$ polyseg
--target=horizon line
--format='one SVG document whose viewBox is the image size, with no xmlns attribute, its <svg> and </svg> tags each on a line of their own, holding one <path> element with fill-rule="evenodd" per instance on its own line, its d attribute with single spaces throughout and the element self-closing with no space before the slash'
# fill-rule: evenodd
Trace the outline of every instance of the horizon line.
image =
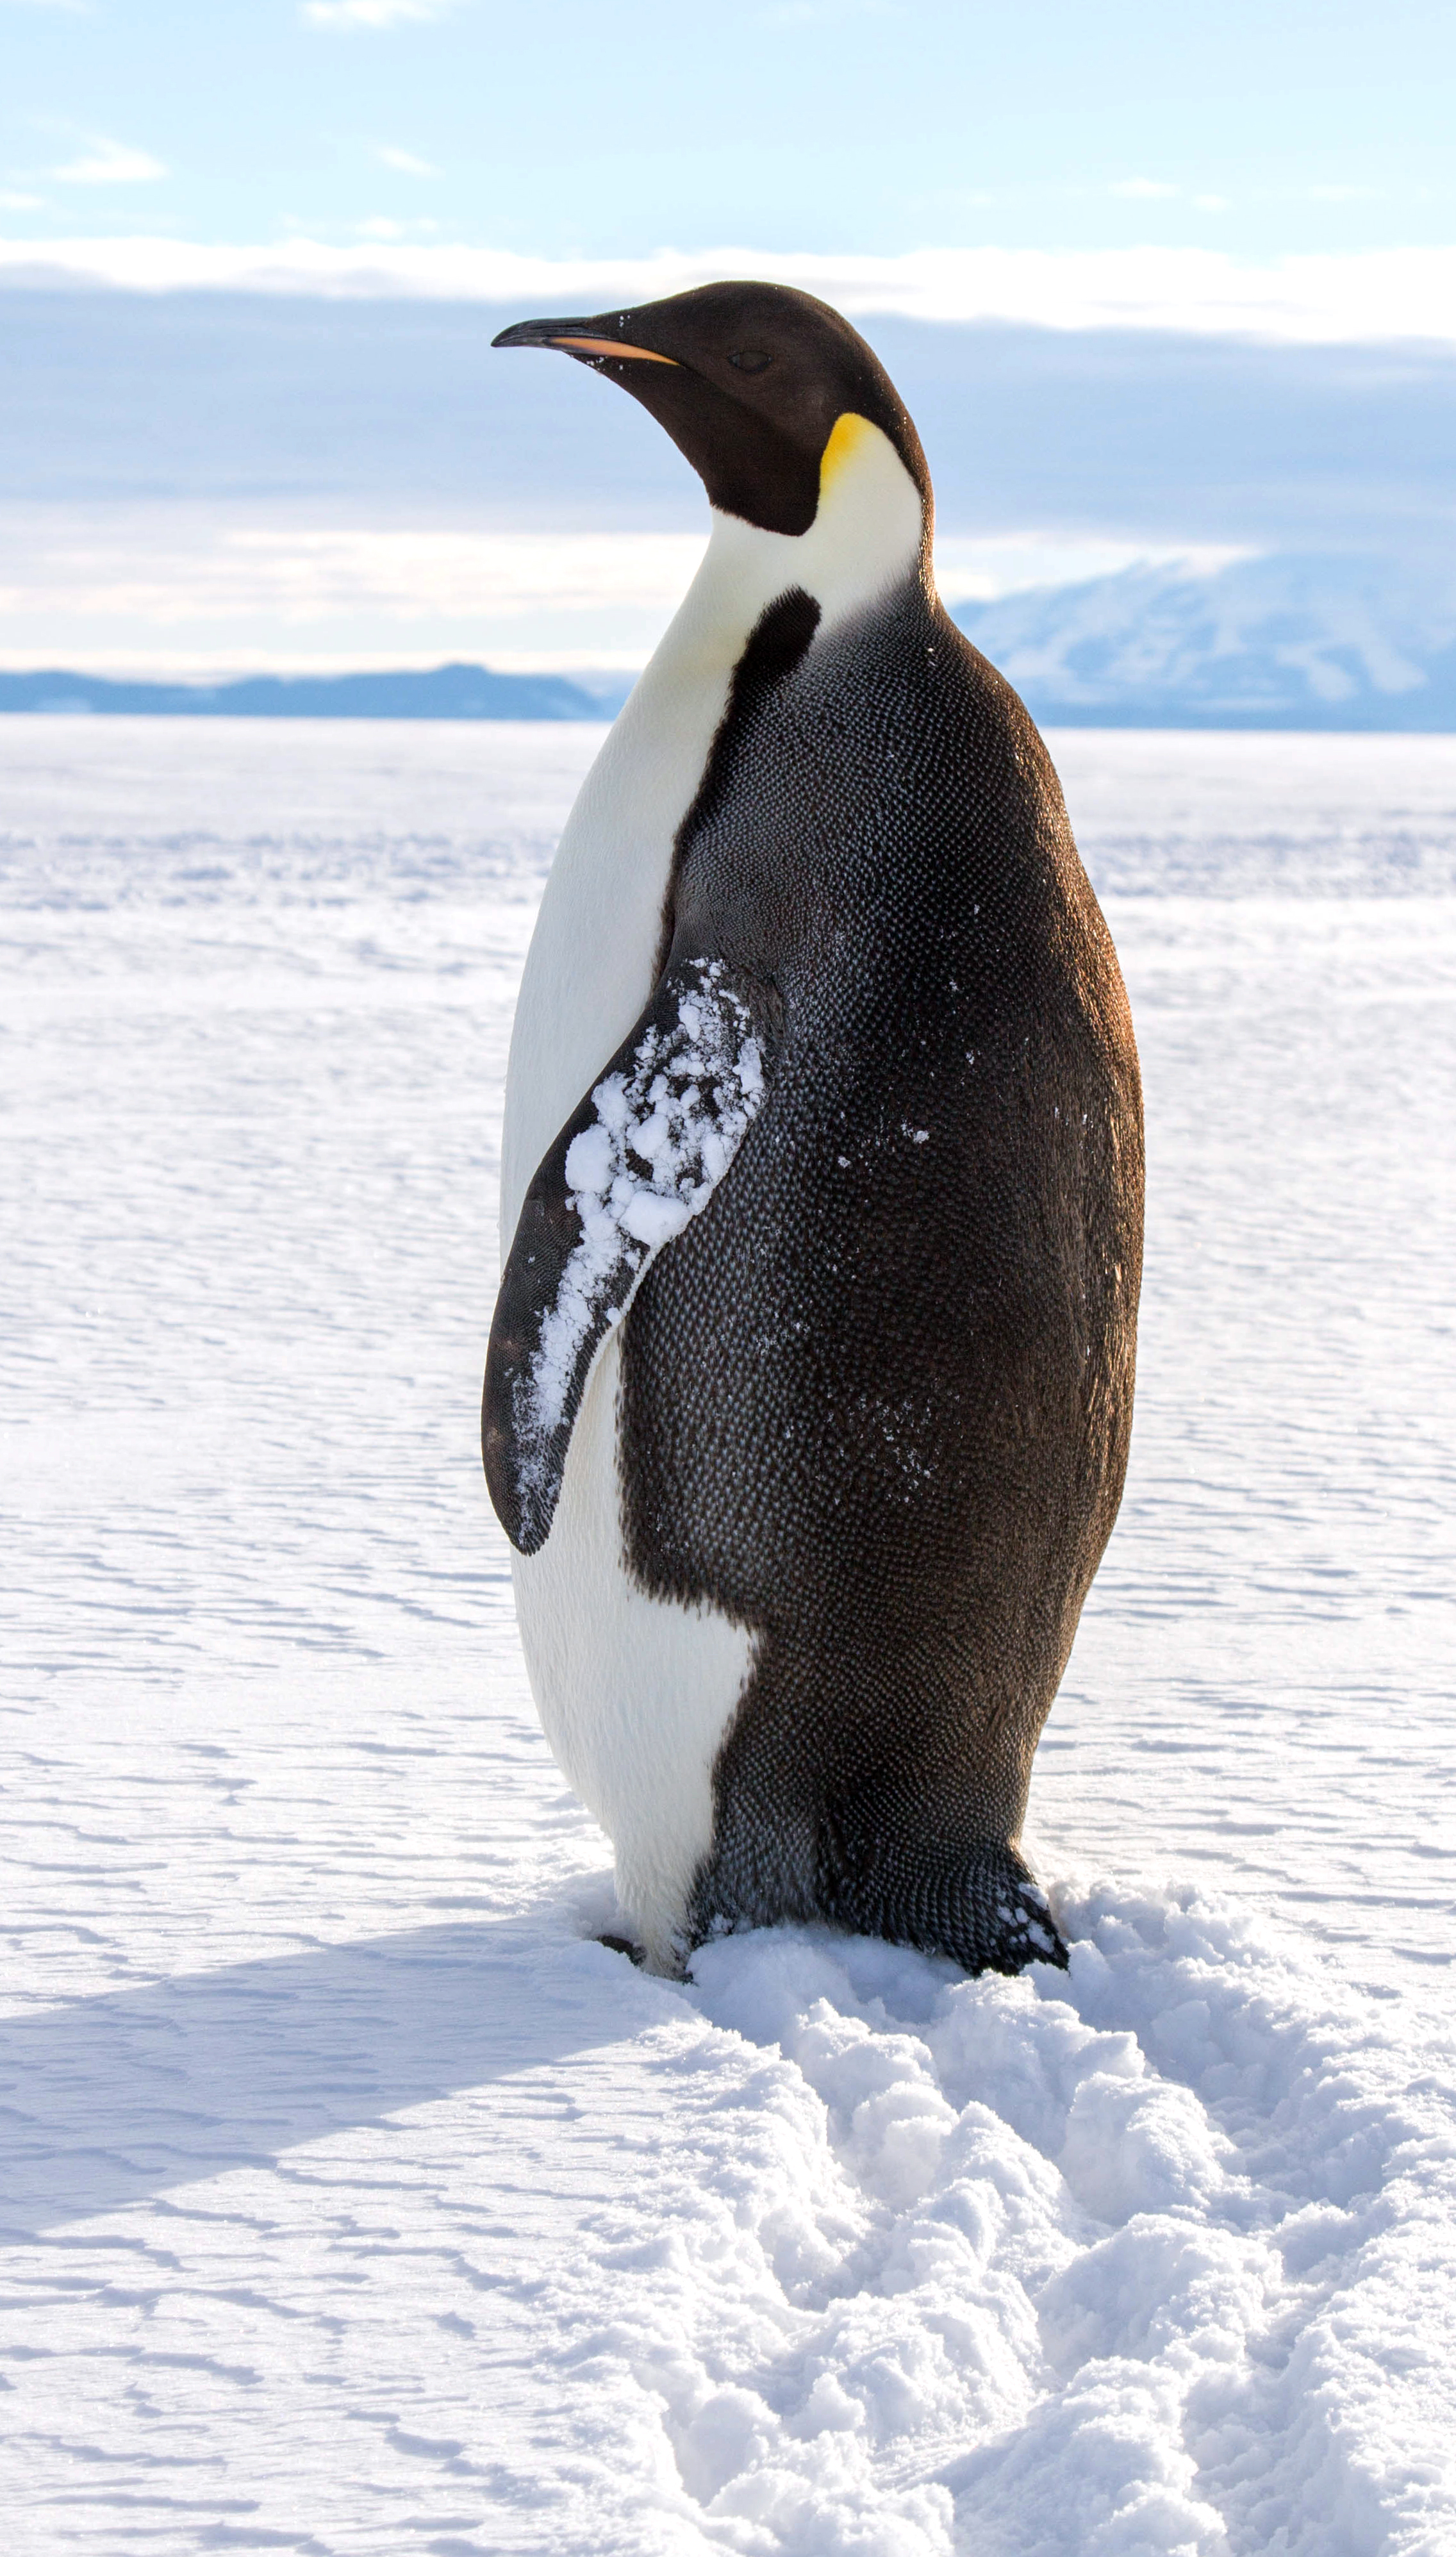
<svg viewBox="0 0 1456 2557">
<path fill-rule="evenodd" d="M 595 695 L 586 682 L 563 675 L 509 674 L 459 658 L 429 668 L 362 669 L 349 673 L 292 675 L 256 673 L 217 680 L 90 676 L 68 668 L 0 669 L 0 718 L 267 718 L 485 725 L 505 723 L 611 725 L 636 678 L 620 677 Z M 1079 702 L 1046 691 L 1037 700 L 1033 687 L 1032 716 L 1047 729 L 1113 730 L 1122 732 L 1456 737 L 1456 720 L 1406 720 L 1349 713 L 1332 705 L 1323 717 L 1317 705 L 1210 705 L 1173 701 L 1161 706 L 1133 693 L 1126 701 Z M 361 698 L 329 706 L 243 707 L 235 698 L 275 686 L 281 695 L 344 693 L 351 687 L 409 684 L 413 705 L 367 707 Z M 458 690 L 453 708 L 423 699 L 432 683 L 447 675 L 498 689 L 494 706 L 482 695 L 471 701 Z M 67 699 L 63 688 L 68 685 L 113 694 L 172 696 L 172 702 Z M 20 702 L 5 698 L 9 688 L 28 684 L 57 687 L 50 698 Z M 178 694 L 199 705 L 216 700 L 216 710 L 177 706 Z"/>
</svg>

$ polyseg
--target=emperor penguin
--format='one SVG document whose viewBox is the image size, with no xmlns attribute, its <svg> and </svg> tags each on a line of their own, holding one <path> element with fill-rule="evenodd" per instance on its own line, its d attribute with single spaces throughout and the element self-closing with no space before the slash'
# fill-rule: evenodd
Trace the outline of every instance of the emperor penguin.
<svg viewBox="0 0 1456 2557">
<path fill-rule="evenodd" d="M 712 535 L 689 593 L 591 768 L 560 840 L 523 975 L 510 1049 L 500 1177 L 502 1277 L 486 1362 L 481 1440 L 490 1495 L 508 1538 L 526 1665 L 550 1748 L 613 1843 L 619 1904 L 650 1968 L 673 1974 L 715 1934 L 813 1920 L 950 1956 L 973 1973 L 1068 1959 L 1046 1900 L 1018 1850 L 1033 1754 L 1122 1497 L 1132 1409 L 1143 1191 L 1140 1084 L 1129 1010 L 1111 937 L 1077 854 L 1053 764 L 1022 703 L 946 615 L 932 580 L 932 489 L 917 432 L 879 360 L 840 314 L 800 291 L 724 282 L 623 311 L 511 326 L 495 345 L 557 349 L 634 396 L 703 477 Z"/>
</svg>

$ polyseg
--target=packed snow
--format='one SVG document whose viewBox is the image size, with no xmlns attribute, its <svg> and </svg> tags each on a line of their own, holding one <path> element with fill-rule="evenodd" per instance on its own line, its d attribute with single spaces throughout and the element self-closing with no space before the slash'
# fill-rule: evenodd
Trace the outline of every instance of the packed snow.
<svg viewBox="0 0 1456 2557">
<path fill-rule="evenodd" d="M 1447 2557 L 1456 2543 L 1456 1761 L 1449 1726 L 1456 1630 L 1456 740 L 1062 736 L 1051 741 L 1129 978 L 1149 1103 L 1149 1235 L 1137 1417 L 1126 1501 L 1036 1765 L 1028 1848 L 1072 1947 L 1071 1969 L 970 1982 L 945 1962 L 805 1928 L 715 1943 L 683 1986 L 646 1977 L 595 1941 L 615 1919 L 605 1843 L 561 1783 L 534 1723 L 475 1441 L 479 1377 L 493 1294 L 497 1127 L 511 1002 L 550 847 L 597 731 L 0 720 L 4 922 L 6 1657 L 3 2486 L 16 2551 L 630 2552 L 630 2557 Z"/>
</svg>

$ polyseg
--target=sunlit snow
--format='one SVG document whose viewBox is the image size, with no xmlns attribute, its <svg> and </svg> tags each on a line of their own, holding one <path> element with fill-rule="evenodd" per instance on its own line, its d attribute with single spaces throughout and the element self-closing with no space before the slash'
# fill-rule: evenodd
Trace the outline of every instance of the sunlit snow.
<svg viewBox="0 0 1456 2557">
<path fill-rule="evenodd" d="M 685 1987 L 646 1978 L 592 1939 L 614 1922 L 605 1845 L 553 1769 L 531 1711 L 475 1437 L 493 1290 L 496 1140 L 512 997 L 547 858 L 595 731 L 0 721 L 5 955 L 6 1962 L 0 2207 L 7 2237 L 0 2475 L 17 2551 L 744 2552 L 744 2557 L 1443 2557 L 1456 2545 L 1456 2042 L 1452 1661 L 1456 1654 L 1456 740 L 1071 736 L 1052 740 L 1132 991 L 1149 1110 L 1149 1237 L 1137 1420 L 1125 1510 L 1037 1762 L 1028 1847 L 1073 1947 L 1070 1972 L 969 1982 L 946 1963 L 810 1930 L 716 1943 Z"/>
</svg>

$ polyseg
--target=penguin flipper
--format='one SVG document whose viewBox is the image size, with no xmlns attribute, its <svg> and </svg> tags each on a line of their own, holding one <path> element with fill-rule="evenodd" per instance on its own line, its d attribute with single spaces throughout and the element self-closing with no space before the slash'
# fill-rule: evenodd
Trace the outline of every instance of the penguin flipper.
<svg viewBox="0 0 1456 2557">
<path fill-rule="evenodd" d="M 482 1409 L 482 1455 L 493 1507 L 513 1545 L 526 1555 L 541 1549 L 551 1530 L 573 1427 L 595 1359 L 654 1259 L 708 1202 L 766 1097 L 774 1009 L 769 989 L 717 958 L 699 957 L 671 964 L 633 1029 L 557 1138 L 527 1189 L 501 1282 L 488 1348 Z"/>
</svg>

